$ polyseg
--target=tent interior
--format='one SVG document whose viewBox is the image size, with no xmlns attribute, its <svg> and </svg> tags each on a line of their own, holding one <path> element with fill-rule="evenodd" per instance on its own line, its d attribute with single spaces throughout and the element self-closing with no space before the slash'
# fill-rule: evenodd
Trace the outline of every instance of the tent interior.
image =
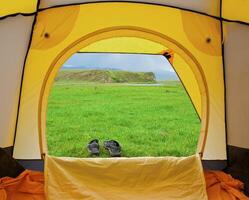
<svg viewBox="0 0 249 200">
<path fill-rule="evenodd" d="M 48 155 L 46 140 L 46 118 L 48 99 L 51 88 L 58 71 L 64 62 L 76 52 L 124 53 L 164 55 L 169 61 L 181 80 L 201 120 L 201 128 L 196 152 L 198 156 L 190 157 L 195 166 L 199 165 L 197 160 L 201 158 L 204 169 L 213 170 L 222 170 L 245 184 L 245 193 L 249 194 L 249 69 L 248 65 L 249 61 L 249 3 L 242 0 L 235 1 L 229 0 L 204 0 L 198 1 L 163 0 L 114 1 L 52 0 L 26 0 L 22 2 L 16 0 L 13 2 L 0 2 L 0 68 L 0 147 L 21 164 L 14 176 L 24 168 L 33 170 L 44 171 L 44 158 L 45 162 L 45 173 L 48 177 L 50 172 L 46 169 L 54 169 L 55 178 L 58 166 L 65 166 L 64 173 L 70 174 L 70 169 L 83 168 L 77 158 L 73 161 L 68 158 L 54 158 Z M 117 163 L 121 167 L 129 169 L 137 173 L 136 163 L 140 165 L 144 160 L 129 158 L 118 160 L 113 159 L 101 159 L 97 162 L 92 160 L 83 160 L 86 172 L 90 174 L 95 172 L 91 168 L 92 164 L 107 166 Z M 145 162 L 154 163 L 154 168 L 144 172 L 150 173 L 156 171 L 160 172 L 160 164 L 167 165 L 170 159 L 151 158 Z M 187 170 L 189 160 L 183 160 L 181 168 Z M 0 165 L 8 167 L 0 158 Z M 113 173 L 118 172 L 119 168 L 113 167 Z M 47 199 L 56 199 L 51 196 Z M 131 180 L 130 185 L 135 184 Z"/>
</svg>

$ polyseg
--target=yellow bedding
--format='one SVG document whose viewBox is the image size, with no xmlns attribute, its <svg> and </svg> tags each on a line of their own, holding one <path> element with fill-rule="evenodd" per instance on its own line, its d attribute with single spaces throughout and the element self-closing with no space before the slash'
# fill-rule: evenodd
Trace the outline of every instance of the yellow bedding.
<svg viewBox="0 0 249 200">
<path fill-rule="evenodd" d="M 75 199 L 102 200 L 186 200 L 207 200 L 205 181 L 200 159 L 198 155 L 178 158 L 176 157 L 153 157 L 131 158 L 62 158 L 46 156 L 45 165 L 46 195 L 48 200 L 71 200 Z"/>
</svg>

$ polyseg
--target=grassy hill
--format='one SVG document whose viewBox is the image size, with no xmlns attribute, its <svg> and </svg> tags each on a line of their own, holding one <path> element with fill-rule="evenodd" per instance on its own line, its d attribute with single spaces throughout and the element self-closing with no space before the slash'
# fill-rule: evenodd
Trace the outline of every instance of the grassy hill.
<svg viewBox="0 0 249 200">
<path fill-rule="evenodd" d="M 60 70 L 56 78 L 56 81 L 80 81 L 87 82 L 108 83 L 154 83 L 157 81 L 153 72 L 130 72 L 126 71 L 110 70 Z"/>
</svg>

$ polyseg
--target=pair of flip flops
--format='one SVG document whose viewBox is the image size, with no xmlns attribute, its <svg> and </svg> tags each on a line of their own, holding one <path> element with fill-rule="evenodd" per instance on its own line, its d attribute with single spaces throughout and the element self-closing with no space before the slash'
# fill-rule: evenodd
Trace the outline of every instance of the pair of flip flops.
<svg viewBox="0 0 249 200">
<path fill-rule="evenodd" d="M 110 156 L 115 157 L 120 157 L 121 155 L 121 147 L 117 141 L 113 140 L 107 140 L 109 141 L 104 141 L 104 148 L 109 151 Z M 87 146 L 87 149 L 91 155 L 96 155 L 97 157 L 100 153 L 100 147 L 98 139 L 93 139 L 95 140 L 90 141 Z"/>
</svg>

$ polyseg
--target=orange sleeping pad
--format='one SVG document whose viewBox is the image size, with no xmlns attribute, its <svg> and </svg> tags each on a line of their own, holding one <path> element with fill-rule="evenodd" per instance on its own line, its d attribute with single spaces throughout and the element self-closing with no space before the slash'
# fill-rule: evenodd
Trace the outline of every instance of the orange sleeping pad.
<svg viewBox="0 0 249 200">
<path fill-rule="evenodd" d="M 44 191 L 44 177 L 43 173 L 27 170 L 22 173 L 16 178 L 12 178 L 6 177 L 0 179 L 0 200 L 45 200 Z M 219 171 L 205 171 L 205 175 L 207 191 L 209 200 L 249 200 L 249 198 L 244 195 L 242 191 L 244 186 L 242 182 L 233 178 L 229 175 L 223 172 Z"/>
<path fill-rule="evenodd" d="M 245 196 L 246 195 L 242 192 L 244 188 L 244 184 L 238 180 L 234 179 L 232 176 L 221 171 L 205 171 L 206 186 L 207 190 L 208 198 L 210 200 L 249 200 L 249 198 Z"/>
<path fill-rule="evenodd" d="M 44 177 L 43 173 L 27 170 L 23 172 L 16 178 L 5 177 L 0 179 L 0 200 L 45 200 L 44 189 Z"/>
</svg>

